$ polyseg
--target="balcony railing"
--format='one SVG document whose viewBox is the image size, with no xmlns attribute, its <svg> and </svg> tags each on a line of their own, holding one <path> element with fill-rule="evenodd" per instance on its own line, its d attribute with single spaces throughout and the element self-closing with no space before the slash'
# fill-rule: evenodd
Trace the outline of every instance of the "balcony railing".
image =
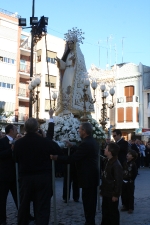
<svg viewBox="0 0 150 225">
<path fill-rule="evenodd" d="M 20 45 L 20 47 L 28 50 L 31 50 L 31 43 L 27 42 L 27 43 Z"/>
<path fill-rule="evenodd" d="M 134 95 L 132 96 L 125 97 L 127 96 L 125 96 L 117 98 L 117 103 L 121 103 L 132 102 L 139 102 L 139 97 Z"/>
<path fill-rule="evenodd" d="M 25 88 L 21 88 L 19 87 L 18 95 L 22 97 L 29 97 L 29 90 Z"/>
<path fill-rule="evenodd" d="M 30 66 L 28 65 L 20 64 L 20 72 L 30 73 Z"/>
<path fill-rule="evenodd" d="M 21 16 L 16 13 L 10 12 L 6 10 L 0 8 L 0 13 L 2 13 L 9 16 L 17 18 L 21 18 Z"/>
<path fill-rule="evenodd" d="M 129 96 L 127 97 L 126 98 L 126 102 L 133 102 L 133 96 Z"/>
<path fill-rule="evenodd" d="M 29 117 L 29 115 L 27 114 L 19 113 L 18 120 L 21 121 L 26 121 Z"/>
<path fill-rule="evenodd" d="M 30 66 L 29 65 L 21 64 L 20 65 L 20 70 L 18 71 L 26 73 L 30 73 Z M 33 69 L 33 73 L 35 73 L 35 66 Z"/>
<path fill-rule="evenodd" d="M 28 107 L 21 107 L 23 106 L 19 107 L 18 120 L 21 121 L 26 121 L 29 117 L 29 116 L 26 112 L 28 111 Z"/>
</svg>

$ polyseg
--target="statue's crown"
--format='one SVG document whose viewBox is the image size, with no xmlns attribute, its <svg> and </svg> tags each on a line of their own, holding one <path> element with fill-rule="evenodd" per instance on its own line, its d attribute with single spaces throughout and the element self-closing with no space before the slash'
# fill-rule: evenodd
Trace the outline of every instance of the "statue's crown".
<svg viewBox="0 0 150 225">
<path fill-rule="evenodd" d="M 68 33 L 64 34 L 64 38 L 68 43 L 70 41 L 82 43 L 83 45 L 83 40 L 86 39 L 82 36 L 84 33 L 81 29 L 77 29 L 77 27 L 73 28 L 71 29 L 73 30 L 68 30 Z"/>
</svg>

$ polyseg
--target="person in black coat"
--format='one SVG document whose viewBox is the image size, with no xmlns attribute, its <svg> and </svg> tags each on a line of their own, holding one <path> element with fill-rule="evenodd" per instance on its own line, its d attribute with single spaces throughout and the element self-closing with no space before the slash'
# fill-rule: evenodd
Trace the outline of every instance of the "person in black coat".
<svg viewBox="0 0 150 225">
<path fill-rule="evenodd" d="M 128 211 L 129 214 L 133 212 L 134 208 L 134 196 L 135 182 L 134 182 L 137 175 L 137 168 L 135 163 L 136 157 L 137 159 L 137 154 L 134 150 L 130 150 L 127 154 L 127 160 L 123 165 L 123 180 L 122 191 L 122 195 L 121 195 L 123 207 L 122 207 L 121 211 Z"/>
<path fill-rule="evenodd" d="M 82 189 L 82 198 L 85 217 L 86 220 L 85 225 L 95 225 L 95 218 L 97 199 L 97 186 L 99 185 L 99 181 L 98 156 L 98 145 L 97 143 L 92 136 L 92 126 L 90 123 L 86 122 L 81 124 L 79 130 L 80 136 L 82 140 L 81 144 L 78 146 L 74 146 L 76 149 L 75 153 L 69 156 L 61 156 L 53 155 L 49 156 L 54 160 L 58 160 L 58 162 L 66 163 L 70 163 L 74 162 L 76 163 L 77 175 L 79 187 L 83 188 Z M 68 142 L 68 144 L 71 148 L 72 144 Z"/>
<path fill-rule="evenodd" d="M 36 225 L 44 224 L 45 225 L 49 223 L 50 207 L 50 200 L 52 193 L 52 168 L 51 161 L 49 157 L 50 154 L 58 153 L 55 148 L 52 141 L 42 137 L 37 133 L 38 129 L 38 124 L 37 120 L 33 118 L 29 118 L 25 123 L 25 129 L 27 133 L 24 137 L 16 141 L 13 152 L 15 161 L 18 163 L 19 173 L 20 200 L 20 205 L 18 213 L 18 225 L 27 225 L 29 221 L 30 201 L 33 200 L 35 221 Z"/>
<path fill-rule="evenodd" d="M 15 203 L 17 208 L 17 195 L 16 182 L 16 178 L 15 163 L 12 157 L 12 143 L 17 134 L 17 130 L 16 126 L 10 124 L 5 127 L 5 131 L 6 135 L 5 137 L 0 139 L 0 223 L 1 225 L 5 225 L 6 223 L 6 205 L 8 193 L 10 191 L 13 197 Z"/>
<path fill-rule="evenodd" d="M 118 158 L 121 164 L 122 166 L 123 164 L 126 160 L 126 156 L 129 148 L 128 144 L 129 143 L 122 138 L 122 133 L 119 129 L 115 129 L 114 131 L 113 129 L 113 137 L 115 141 L 118 145 L 120 148 L 118 155 Z"/>
<path fill-rule="evenodd" d="M 122 167 L 119 161 L 117 156 L 119 151 L 119 147 L 117 144 L 113 143 L 109 143 L 106 147 L 104 151 L 104 155 L 108 157 L 105 161 L 105 163 L 104 170 L 102 174 L 102 183 L 100 187 L 100 195 L 102 195 L 102 220 L 101 225 L 119 225 L 120 216 L 119 213 L 118 207 L 119 201 L 119 197 L 121 194 L 122 185 L 123 179 L 123 172 Z"/>
<path fill-rule="evenodd" d="M 135 161 L 137 168 L 137 172 L 140 167 L 140 152 L 139 139 L 135 139 L 132 145 L 131 144 L 131 149 L 135 151 L 137 154 L 137 159 Z"/>
</svg>

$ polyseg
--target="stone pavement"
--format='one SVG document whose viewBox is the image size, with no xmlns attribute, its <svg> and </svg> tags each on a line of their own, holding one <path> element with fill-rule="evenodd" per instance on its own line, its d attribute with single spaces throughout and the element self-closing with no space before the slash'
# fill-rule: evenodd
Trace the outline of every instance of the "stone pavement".
<svg viewBox="0 0 150 225">
<path fill-rule="evenodd" d="M 126 212 L 120 212 L 120 225 L 150 225 L 150 169 L 148 168 L 143 168 L 139 170 L 140 175 L 137 176 L 135 184 L 135 209 L 133 214 L 129 214 Z M 85 220 L 84 221 L 84 216 L 81 198 L 79 202 L 77 203 L 70 199 L 69 203 L 67 204 L 62 201 L 62 178 L 56 178 L 56 188 L 57 210 L 57 224 L 61 225 L 83 225 Z M 17 219 L 16 214 L 17 216 L 17 211 L 14 204 L 10 193 L 8 198 L 7 205 L 7 225 L 16 225 L 17 223 Z M 101 208 L 99 211 L 97 208 L 96 219 L 96 225 L 100 225 L 101 217 Z M 51 219 L 49 223 L 49 225 L 54 225 L 53 208 L 53 198 L 51 204 L 52 205 L 51 212 Z M 120 206 L 121 208 L 121 204 L 120 202 Z M 30 223 L 30 225 L 34 224 Z"/>
</svg>

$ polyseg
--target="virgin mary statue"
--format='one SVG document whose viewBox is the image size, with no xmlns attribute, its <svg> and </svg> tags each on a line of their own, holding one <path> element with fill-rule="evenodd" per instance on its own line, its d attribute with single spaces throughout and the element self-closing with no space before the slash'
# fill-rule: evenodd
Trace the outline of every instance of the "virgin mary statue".
<svg viewBox="0 0 150 225">
<path fill-rule="evenodd" d="M 84 88 L 83 77 L 87 72 L 84 57 L 81 51 L 79 44 L 81 43 L 84 38 L 83 39 L 81 30 L 77 29 L 78 28 L 73 28 L 73 29 L 68 31 L 68 32 L 65 36 L 66 44 L 64 53 L 61 59 L 57 58 L 58 65 L 60 73 L 60 83 L 59 92 L 56 111 L 55 113 L 56 115 L 63 114 L 68 114 L 73 113 L 71 114 L 77 115 L 81 114 L 82 111 L 83 113 L 83 103 L 84 105 L 83 98 L 83 90 Z M 86 92 L 87 96 L 86 101 L 86 112 L 90 113 L 94 111 L 94 107 L 92 103 L 90 103 L 92 98 L 91 97 L 90 87 L 88 87 Z"/>
</svg>

